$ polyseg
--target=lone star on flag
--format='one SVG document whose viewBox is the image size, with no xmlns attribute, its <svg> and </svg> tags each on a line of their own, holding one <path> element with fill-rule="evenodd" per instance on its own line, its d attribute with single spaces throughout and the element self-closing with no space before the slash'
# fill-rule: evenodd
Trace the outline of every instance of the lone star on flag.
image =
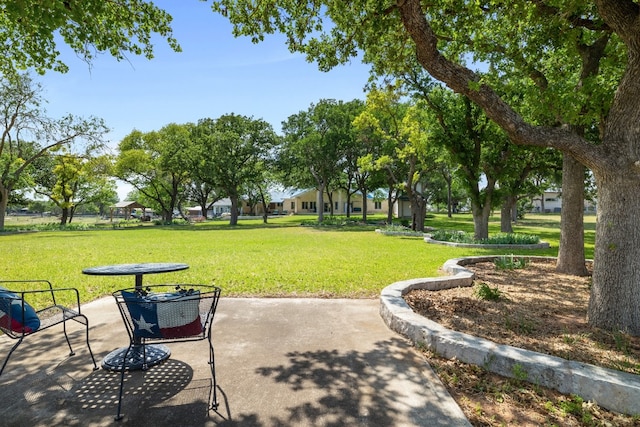
<svg viewBox="0 0 640 427">
<path fill-rule="evenodd" d="M 145 330 L 152 334 L 153 332 L 151 328 L 157 324 L 153 323 L 150 323 L 146 322 L 146 321 L 142 315 L 140 315 L 140 320 L 133 319 L 137 326 L 140 330 Z"/>
</svg>

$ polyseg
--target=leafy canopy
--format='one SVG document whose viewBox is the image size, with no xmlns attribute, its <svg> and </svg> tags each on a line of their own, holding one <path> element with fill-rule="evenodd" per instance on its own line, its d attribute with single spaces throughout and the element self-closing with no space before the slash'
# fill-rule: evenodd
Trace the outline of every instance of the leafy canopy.
<svg viewBox="0 0 640 427">
<path fill-rule="evenodd" d="M 58 44 L 61 38 L 79 57 L 90 63 L 101 52 L 107 52 L 118 60 L 125 59 L 127 54 L 143 55 L 150 60 L 153 56 L 152 34 L 156 33 L 163 37 L 175 51 L 180 51 L 180 46 L 173 37 L 170 25 L 172 19 L 170 15 L 150 2 L 139 0 L 121 0 L 115 1 L 93 0 L 48 0 L 35 3 L 18 0 L 11 0 L 0 3 L 0 43 L 3 47 L 3 53 L 0 57 L 0 73 L 8 77 L 15 75 L 18 71 L 32 68 L 41 74 L 50 69 L 61 72 L 67 72 L 68 68 L 59 57 Z"/>
</svg>

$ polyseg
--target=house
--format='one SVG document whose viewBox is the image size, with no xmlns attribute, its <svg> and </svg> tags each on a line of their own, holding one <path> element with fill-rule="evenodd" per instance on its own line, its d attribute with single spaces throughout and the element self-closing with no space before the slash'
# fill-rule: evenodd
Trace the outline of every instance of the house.
<svg viewBox="0 0 640 427">
<path fill-rule="evenodd" d="M 285 204 L 286 199 L 291 197 L 294 194 L 290 191 L 273 191 L 269 193 L 270 198 L 270 202 L 268 206 L 268 212 L 273 215 L 284 214 L 290 213 Z"/>
<path fill-rule="evenodd" d="M 267 199 L 269 200 L 267 207 L 267 214 L 272 215 L 280 215 L 289 213 L 285 206 L 285 199 L 291 196 L 292 192 L 273 190 L 268 193 Z M 263 206 L 261 202 L 256 203 L 254 206 L 250 206 L 244 199 L 241 204 L 241 215 L 249 215 L 262 216 L 264 212 Z"/>
<path fill-rule="evenodd" d="M 212 207 L 208 211 L 206 217 L 213 218 L 221 216 L 223 214 L 227 214 L 231 212 L 231 200 L 228 198 L 224 198 L 213 203 Z"/>
<path fill-rule="evenodd" d="M 207 212 L 207 218 L 214 218 L 229 214 L 231 212 L 232 206 L 230 198 L 225 198 L 215 202 Z M 261 203 L 252 208 L 243 200 L 239 200 L 239 215 L 262 215 L 263 210 Z M 268 212 L 277 214 L 282 212 L 282 208 L 283 204 L 282 201 L 272 201 L 268 207 Z M 201 207 L 195 206 L 186 209 L 188 217 L 197 217 L 201 216 Z"/>
<path fill-rule="evenodd" d="M 532 207 L 532 212 L 537 213 L 560 213 L 562 206 L 562 194 L 561 190 L 555 189 L 546 191 L 541 196 L 535 196 L 531 199 Z M 584 202 L 584 213 L 595 213 L 597 204 L 593 201 L 585 199 Z"/>
<path fill-rule="evenodd" d="M 362 214 L 363 205 L 363 201 L 361 193 L 352 194 L 348 205 L 346 191 L 341 189 L 332 192 L 332 202 L 326 193 L 324 196 L 324 201 L 323 212 L 331 213 L 331 208 L 330 203 L 333 202 L 333 213 L 337 215 L 343 215 L 347 213 Z M 283 204 L 284 211 L 296 214 L 315 214 L 318 212 L 317 207 L 317 200 L 318 192 L 315 188 L 308 190 L 304 190 L 284 199 Z M 367 195 L 367 214 L 386 214 L 388 211 L 386 199 L 382 201 L 374 201 L 372 195 Z"/>
<path fill-rule="evenodd" d="M 266 210 L 269 215 L 306 214 L 317 214 L 317 190 L 313 189 L 296 192 L 274 191 L 269 193 L 269 202 Z M 347 213 L 347 208 L 351 214 L 361 214 L 363 208 L 362 197 L 360 193 L 352 194 L 349 207 L 347 205 L 346 194 L 345 190 L 335 190 L 333 194 L 334 214 L 343 215 Z M 231 202 L 228 197 L 215 202 L 207 213 L 207 217 L 211 218 L 220 216 L 231 212 Z M 381 201 L 375 201 L 370 193 L 367 198 L 367 214 L 387 214 L 388 201 L 385 199 Z M 263 212 L 263 207 L 261 203 L 251 206 L 244 200 L 239 200 L 239 215 L 244 216 L 261 216 Z M 188 216 L 200 216 L 201 207 L 194 206 L 186 209 Z M 324 200 L 324 212 L 330 212 L 329 198 L 325 193 Z"/>
<path fill-rule="evenodd" d="M 409 199 L 406 195 L 402 194 L 398 198 L 394 204 L 393 211 L 393 215 L 397 218 L 411 218 L 412 216 L 411 203 Z"/>
</svg>

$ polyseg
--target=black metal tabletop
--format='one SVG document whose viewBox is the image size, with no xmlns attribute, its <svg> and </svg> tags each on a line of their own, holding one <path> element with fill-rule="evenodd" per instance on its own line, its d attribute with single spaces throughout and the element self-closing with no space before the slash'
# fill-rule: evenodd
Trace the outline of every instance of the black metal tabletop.
<svg viewBox="0 0 640 427">
<path fill-rule="evenodd" d="M 109 265 L 86 268 L 81 271 L 85 274 L 90 275 L 140 275 L 162 273 L 184 270 L 189 268 L 188 264 L 180 263 L 133 263 L 131 264 L 121 264 Z"/>
</svg>

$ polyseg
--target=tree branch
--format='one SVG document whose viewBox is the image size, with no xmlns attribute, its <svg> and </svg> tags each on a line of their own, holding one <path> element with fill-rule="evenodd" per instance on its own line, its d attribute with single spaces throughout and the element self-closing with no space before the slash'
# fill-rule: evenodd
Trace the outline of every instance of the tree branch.
<svg viewBox="0 0 640 427">
<path fill-rule="evenodd" d="M 416 53 L 419 63 L 435 78 L 442 81 L 454 91 L 463 94 L 484 109 L 486 114 L 506 132 L 514 143 L 544 147 L 552 147 L 571 154 L 589 167 L 597 167 L 603 160 L 595 153 L 603 150 L 565 128 L 537 127 L 530 125 L 491 88 L 485 84 L 481 84 L 479 76 L 471 70 L 445 58 L 439 51 L 437 46 L 438 40 L 433 30 L 427 21 L 419 0 L 404 0 L 398 2 L 400 16 L 404 26 L 416 45 Z"/>
</svg>

